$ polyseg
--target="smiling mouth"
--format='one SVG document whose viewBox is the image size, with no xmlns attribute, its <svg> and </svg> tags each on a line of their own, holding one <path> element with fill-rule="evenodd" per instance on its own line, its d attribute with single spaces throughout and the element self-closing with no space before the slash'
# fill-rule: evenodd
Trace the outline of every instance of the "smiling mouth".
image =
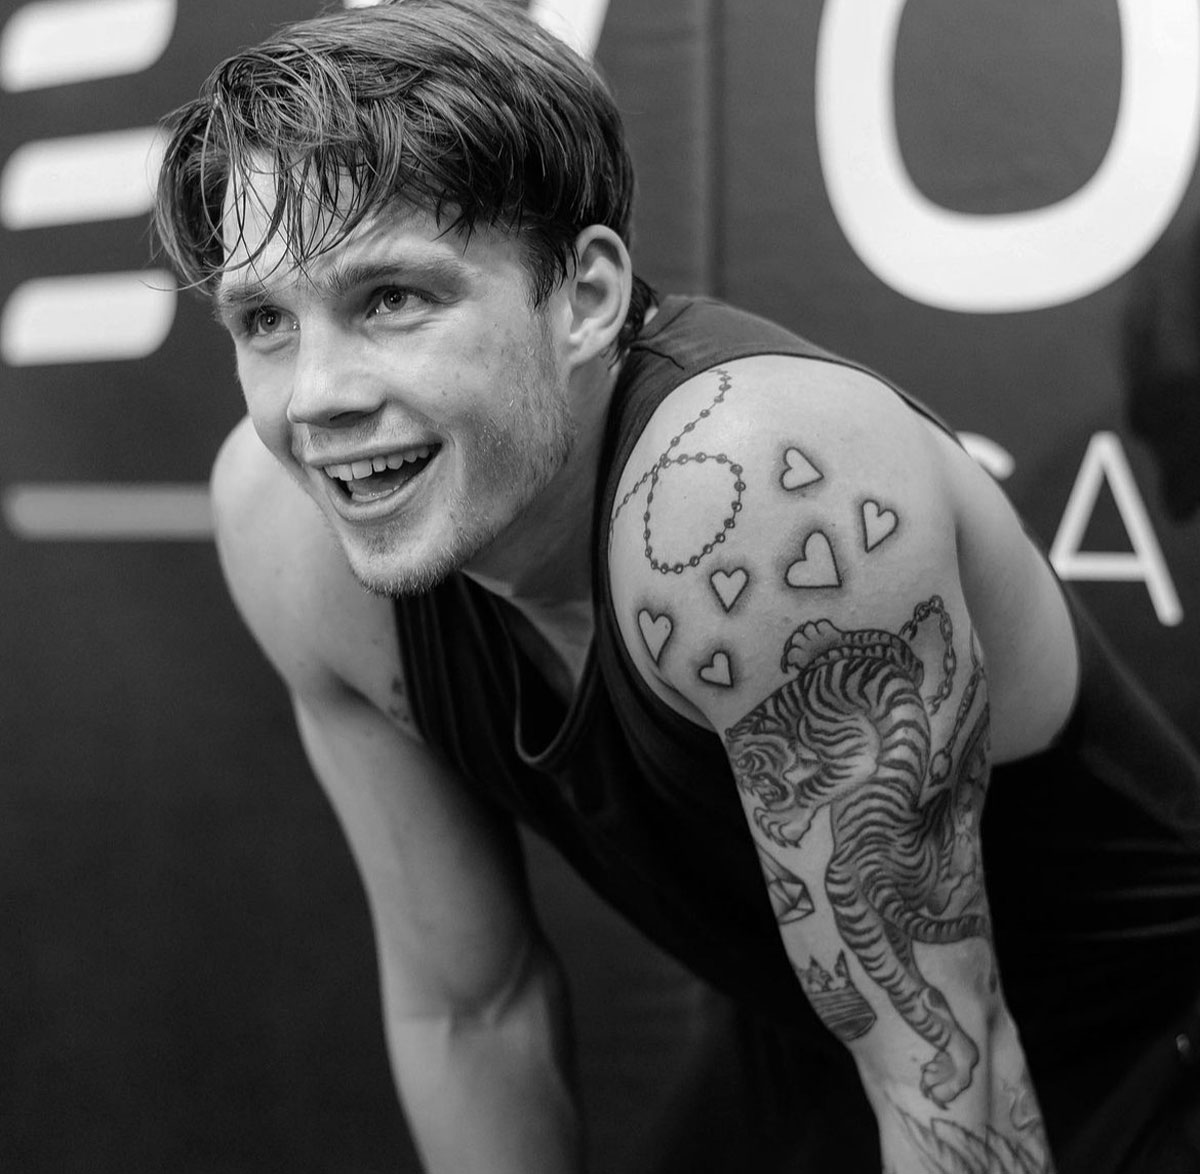
<svg viewBox="0 0 1200 1174">
<path fill-rule="evenodd" d="M 341 464 L 323 466 L 323 471 L 338 491 L 351 501 L 358 503 L 375 502 L 393 494 L 411 482 L 425 470 L 439 450 L 439 446 L 434 445 L 383 455 L 370 459 Z"/>
</svg>

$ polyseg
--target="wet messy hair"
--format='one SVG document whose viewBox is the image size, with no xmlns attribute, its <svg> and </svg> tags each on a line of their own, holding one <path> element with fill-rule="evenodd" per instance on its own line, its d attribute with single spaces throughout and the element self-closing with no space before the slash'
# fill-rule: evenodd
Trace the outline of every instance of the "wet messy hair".
<svg viewBox="0 0 1200 1174">
<path fill-rule="evenodd" d="M 227 58 L 205 81 L 198 97 L 165 119 L 167 141 L 156 194 L 155 227 L 163 249 L 186 283 L 212 293 L 226 269 L 222 213 L 229 184 L 252 199 L 251 179 L 264 173 L 275 176 L 274 205 L 264 208 L 270 229 L 247 264 L 276 236 L 283 236 L 290 261 L 300 267 L 338 244 L 363 220 L 399 200 L 433 213 L 442 229 L 467 234 L 484 227 L 515 234 L 522 245 L 533 305 L 542 305 L 576 262 L 574 239 L 588 225 L 607 225 L 629 245 L 634 178 L 619 113 L 605 84 L 589 64 L 506 0 L 392 0 L 374 7 L 335 12 L 285 27 L 260 45 Z M 636 337 L 654 294 L 635 276 L 632 302 L 617 345 L 620 353 Z M 327 215 L 305 215 L 315 202 Z"/>
</svg>

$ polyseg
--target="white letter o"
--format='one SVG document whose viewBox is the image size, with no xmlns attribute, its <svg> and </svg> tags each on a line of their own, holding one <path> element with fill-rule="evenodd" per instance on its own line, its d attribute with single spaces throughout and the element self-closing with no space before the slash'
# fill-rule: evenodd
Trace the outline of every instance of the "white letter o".
<svg viewBox="0 0 1200 1174">
<path fill-rule="evenodd" d="M 833 210 L 849 242 L 869 269 L 894 289 L 919 302 L 948 310 L 987 313 L 1032 310 L 1069 302 L 1100 289 L 1132 267 L 1151 247 L 1178 208 L 1195 167 L 1200 119 L 1200 20 L 1196 0 L 1118 0 L 1122 31 L 1122 92 L 1110 149 L 1094 176 L 1069 198 L 1036 210 L 982 216 L 950 211 L 931 202 L 916 189 L 905 168 L 896 135 L 893 78 L 898 27 L 907 0 L 826 0 L 820 27 L 816 75 L 816 107 L 819 153 Z"/>
</svg>

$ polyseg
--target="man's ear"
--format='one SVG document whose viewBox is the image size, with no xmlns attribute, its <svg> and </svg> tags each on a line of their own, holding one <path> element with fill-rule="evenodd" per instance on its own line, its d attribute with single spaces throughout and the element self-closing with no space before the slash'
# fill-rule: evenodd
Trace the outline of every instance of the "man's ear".
<svg viewBox="0 0 1200 1174">
<path fill-rule="evenodd" d="M 594 225 L 583 230 L 575 240 L 577 261 L 563 283 L 571 314 L 566 342 L 571 366 L 581 365 L 598 356 L 611 352 L 610 357 L 615 356 L 615 345 L 628 311 L 632 285 L 632 264 L 628 250 L 618 235 L 606 226 Z"/>
</svg>

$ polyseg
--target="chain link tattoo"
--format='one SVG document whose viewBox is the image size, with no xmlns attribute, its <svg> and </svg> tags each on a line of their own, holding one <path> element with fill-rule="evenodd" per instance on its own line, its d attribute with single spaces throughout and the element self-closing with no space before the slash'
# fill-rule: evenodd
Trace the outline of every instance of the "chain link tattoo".
<svg viewBox="0 0 1200 1174">
<path fill-rule="evenodd" d="M 900 630 L 900 636 L 911 643 L 921 625 L 932 615 L 937 615 L 944 648 L 943 663 L 943 678 L 937 691 L 933 696 L 925 698 L 930 716 L 936 713 L 942 704 L 952 694 L 956 667 L 956 657 L 953 645 L 953 629 L 950 617 L 940 596 L 935 595 L 917 606 L 911 619 Z"/>
<path fill-rule="evenodd" d="M 670 440 L 666 450 L 624 496 L 613 512 L 612 519 L 613 524 L 622 511 L 645 486 L 649 485 L 645 509 L 642 516 L 643 526 L 644 553 L 652 568 L 662 574 L 680 574 L 689 567 L 695 567 L 720 544 L 734 527 L 742 506 L 742 499 L 746 486 L 742 476 L 744 468 L 725 453 L 709 453 L 702 451 L 672 455 L 686 436 L 695 430 L 725 398 L 732 385 L 732 378 L 726 370 L 718 367 L 715 372 L 719 378 L 718 390 L 710 405 L 703 409 Z M 665 470 L 672 466 L 685 466 L 690 463 L 703 464 L 709 461 L 726 467 L 734 480 L 734 494 L 729 506 L 729 511 L 710 540 L 704 543 L 699 551 L 675 561 L 663 561 L 656 556 L 653 545 L 652 513 L 655 491 Z"/>
</svg>

